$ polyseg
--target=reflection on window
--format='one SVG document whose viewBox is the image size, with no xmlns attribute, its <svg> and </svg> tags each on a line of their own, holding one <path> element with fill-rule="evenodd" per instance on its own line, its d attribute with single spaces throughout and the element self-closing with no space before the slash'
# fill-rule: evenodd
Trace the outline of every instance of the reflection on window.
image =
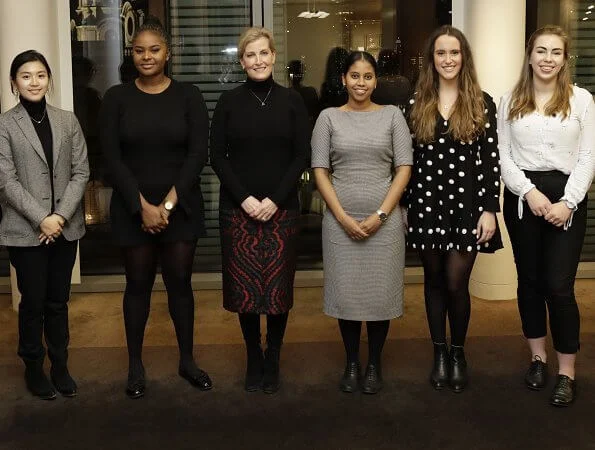
<svg viewBox="0 0 595 450">
<path fill-rule="evenodd" d="M 325 108 L 344 104 L 347 100 L 341 77 L 344 60 L 350 51 L 356 50 L 367 51 L 377 58 L 379 67 L 377 87 L 372 98 L 375 103 L 401 105 L 408 101 L 423 63 L 422 53 L 426 38 L 438 26 L 451 23 L 451 0 L 419 0 L 415 2 L 376 0 L 365 1 L 337 0 L 313 3 L 293 0 L 274 1 L 273 26 L 277 50 L 275 73 L 276 81 L 297 90 L 303 97 L 313 125 L 320 111 Z M 315 186 L 311 171 L 306 171 L 300 181 L 300 198 L 302 213 L 302 232 L 300 236 L 300 260 L 305 266 L 314 267 L 321 261 L 321 221 L 325 205 Z M 415 254 L 407 254 L 407 264 L 419 264 Z"/>
</svg>

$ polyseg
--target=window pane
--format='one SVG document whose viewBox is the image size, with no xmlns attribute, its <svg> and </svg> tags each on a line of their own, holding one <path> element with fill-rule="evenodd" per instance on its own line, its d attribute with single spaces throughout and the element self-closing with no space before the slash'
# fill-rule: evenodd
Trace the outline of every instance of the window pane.
<svg viewBox="0 0 595 450">
<path fill-rule="evenodd" d="M 332 0 L 323 1 L 311 2 L 292 0 L 275 0 L 271 19 L 277 48 L 275 76 L 277 82 L 292 87 L 303 95 L 313 125 L 320 110 L 330 106 L 339 106 L 346 101 L 346 94 L 343 89 L 340 74 L 343 57 L 351 50 L 364 50 L 374 55 L 379 61 L 379 81 L 373 99 L 376 103 L 401 105 L 407 101 L 415 84 L 423 59 L 422 52 L 427 37 L 438 26 L 451 23 L 451 0 L 418 0 L 414 2 L 402 0 Z M 301 179 L 300 198 L 302 209 L 302 229 L 300 247 L 300 259 L 305 264 L 315 265 L 321 262 L 321 221 L 325 205 L 316 189 L 311 172 L 305 172 Z M 408 252 L 407 265 L 420 265 L 415 252 Z"/>
<path fill-rule="evenodd" d="M 595 0 L 566 0 L 562 2 L 547 0 L 529 0 L 527 4 L 527 37 L 536 29 L 549 24 L 559 24 L 568 32 L 570 39 L 570 66 L 572 70 L 573 83 L 586 89 L 595 95 Z M 595 261 L 595 184 L 593 184 L 589 192 L 587 226 L 586 234 L 581 256 L 581 261 Z"/>
<path fill-rule="evenodd" d="M 195 84 L 199 87 L 206 101 L 211 116 L 220 94 L 224 91 L 235 88 L 245 77 L 237 58 L 236 47 L 239 36 L 243 30 L 251 24 L 251 1 L 245 0 L 169 0 L 169 24 L 172 40 L 171 73 L 176 80 Z M 218 219 L 219 179 L 208 165 L 201 175 L 201 186 L 205 202 L 205 211 L 207 236 L 199 239 L 194 264 L 194 272 L 221 271 L 221 264 Z"/>
</svg>

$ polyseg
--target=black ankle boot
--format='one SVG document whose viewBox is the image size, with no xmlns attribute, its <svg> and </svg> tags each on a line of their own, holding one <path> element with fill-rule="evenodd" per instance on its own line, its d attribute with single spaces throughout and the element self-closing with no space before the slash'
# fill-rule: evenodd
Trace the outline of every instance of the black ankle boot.
<svg viewBox="0 0 595 450">
<path fill-rule="evenodd" d="M 446 343 L 433 343 L 434 351 L 434 364 L 429 379 L 432 386 L 437 390 L 441 390 L 449 383 L 449 355 Z"/>
<path fill-rule="evenodd" d="M 247 365 L 245 379 L 245 390 L 249 392 L 254 392 L 261 388 L 263 382 L 264 358 L 260 344 L 248 347 L 247 348 Z"/>
<path fill-rule="evenodd" d="M 25 372 L 25 379 L 27 388 L 33 395 L 45 400 L 54 400 L 56 397 L 56 393 L 45 373 L 43 367 L 43 360 L 39 361 L 29 361 L 25 362 L 26 367 Z"/>
<path fill-rule="evenodd" d="M 50 372 L 50 376 L 53 384 L 55 388 L 62 396 L 67 397 L 75 397 L 77 394 L 77 387 L 76 383 L 70 374 L 66 365 L 52 365 Z"/>
<path fill-rule="evenodd" d="M 279 371 L 280 351 L 280 347 L 272 347 L 269 345 L 266 350 L 264 356 L 264 370 L 262 384 L 262 388 L 265 393 L 272 394 L 278 391 L 280 387 L 280 375 Z"/>
<path fill-rule="evenodd" d="M 449 376 L 449 382 L 451 390 L 457 393 L 462 392 L 468 384 L 467 365 L 463 348 L 462 346 L 451 346 L 450 356 L 449 363 L 450 361 Z"/>
</svg>

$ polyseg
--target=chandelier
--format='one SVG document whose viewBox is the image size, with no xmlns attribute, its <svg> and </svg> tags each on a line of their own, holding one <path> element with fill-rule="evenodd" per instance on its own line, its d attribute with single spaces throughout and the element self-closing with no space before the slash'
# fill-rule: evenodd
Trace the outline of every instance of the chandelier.
<svg viewBox="0 0 595 450">
<path fill-rule="evenodd" d="M 327 12 L 319 10 L 316 9 L 316 1 L 314 0 L 313 5 L 314 3 L 314 7 L 312 11 L 310 9 L 310 4 L 309 0 L 307 4 L 308 6 L 307 10 L 300 13 L 298 15 L 299 18 L 307 18 L 305 19 L 316 18 L 323 19 L 328 17 L 330 14 Z"/>
</svg>

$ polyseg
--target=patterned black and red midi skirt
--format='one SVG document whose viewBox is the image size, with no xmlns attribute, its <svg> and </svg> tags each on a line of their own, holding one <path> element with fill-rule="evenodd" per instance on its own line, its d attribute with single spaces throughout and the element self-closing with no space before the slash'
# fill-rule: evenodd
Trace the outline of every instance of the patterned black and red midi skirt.
<svg viewBox="0 0 595 450">
<path fill-rule="evenodd" d="M 298 211 L 278 210 L 268 222 L 261 222 L 251 219 L 241 208 L 232 210 L 219 210 L 222 255 L 223 305 L 226 310 L 239 313 L 281 314 L 289 311 L 293 305 L 293 291 L 296 263 L 296 242 L 298 231 L 297 221 Z"/>
</svg>

